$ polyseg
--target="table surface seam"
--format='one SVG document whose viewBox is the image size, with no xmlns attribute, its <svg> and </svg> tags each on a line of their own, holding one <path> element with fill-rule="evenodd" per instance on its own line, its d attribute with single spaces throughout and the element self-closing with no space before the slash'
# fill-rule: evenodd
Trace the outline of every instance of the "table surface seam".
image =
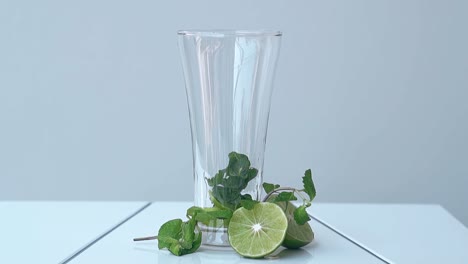
<svg viewBox="0 0 468 264">
<path fill-rule="evenodd" d="M 147 203 L 131 214 L 113 226 L 108 230 L 103 233 L 86 244 L 75 252 L 70 255 L 60 262 L 58 263 L 60 264 L 64 264 L 68 263 L 76 257 L 85 251 L 100 240 L 102 239 L 122 225 L 143 211 L 147 208 L 153 203 L 151 202 L 147 202 Z"/>
<path fill-rule="evenodd" d="M 356 241 L 350 237 L 338 230 L 334 228 L 330 225 L 328 224 L 324 221 L 317 217 L 310 214 L 309 215 L 309 216 L 320 224 L 324 226 L 340 236 L 351 243 L 378 259 L 384 263 L 388 264 L 392 264 L 393 262 L 384 257 L 380 254 L 369 248 L 357 241 Z"/>
</svg>

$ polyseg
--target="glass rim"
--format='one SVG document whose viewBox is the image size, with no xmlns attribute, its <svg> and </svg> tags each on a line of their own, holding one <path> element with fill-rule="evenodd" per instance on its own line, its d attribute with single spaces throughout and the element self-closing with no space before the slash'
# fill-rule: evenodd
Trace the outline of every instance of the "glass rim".
<svg viewBox="0 0 468 264">
<path fill-rule="evenodd" d="M 219 37 L 232 36 L 236 37 L 240 36 L 247 37 L 269 37 L 282 36 L 282 32 L 277 30 L 234 30 L 224 29 L 204 30 L 200 30 L 196 29 L 194 30 L 177 30 L 177 34 L 181 36 L 192 36 L 215 37 Z"/>
</svg>

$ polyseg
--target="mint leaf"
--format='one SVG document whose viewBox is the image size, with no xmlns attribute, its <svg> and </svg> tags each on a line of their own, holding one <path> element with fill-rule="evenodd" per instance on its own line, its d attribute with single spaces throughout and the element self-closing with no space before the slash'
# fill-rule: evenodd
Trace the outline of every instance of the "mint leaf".
<svg viewBox="0 0 468 264">
<path fill-rule="evenodd" d="M 201 222 L 206 223 L 210 221 L 214 221 L 218 219 L 230 219 L 232 216 L 232 211 L 228 210 L 218 210 L 220 211 L 202 212 L 197 214 L 194 218 L 196 221 L 200 221 Z"/>
<path fill-rule="evenodd" d="M 227 169 L 227 174 L 231 175 L 232 176 L 240 176 L 245 175 L 248 171 L 250 167 L 250 162 L 247 156 L 243 154 L 240 154 L 235 152 L 231 152 L 228 156 L 229 156 L 229 163 Z"/>
<path fill-rule="evenodd" d="M 264 182 L 262 185 L 265 192 L 267 194 L 280 187 L 281 186 L 277 184 L 273 184 Z"/>
<path fill-rule="evenodd" d="M 170 241 L 172 241 L 172 239 L 178 240 L 180 237 L 182 221 L 181 219 L 175 219 L 167 222 L 162 225 L 159 230 L 158 235 L 158 248 L 160 249 L 165 248 L 169 248 L 171 245 Z"/>
<path fill-rule="evenodd" d="M 174 238 L 168 237 L 158 237 L 158 248 L 159 247 L 159 244 L 160 246 L 162 242 L 163 243 L 167 245 L 168 245 L 168 247 L 174 243 L 178 243 L 178 240 Z M 163 248 L 159 248 L 160 249 L 164 248 L 166 247 L 161 247 Z"/>
<path fill-rule="evenodd" d="M 212 190 L 213 194 L 213 195 L 223 206 L 228 208 L 232 210 L 236 209 L 241 200 L 241 195 L 240 193 L 242 189 L 238 188 L 222 187 L 224 186 L 219 185 L 218 186 L 214 186 Z"/>
<path fill-rule="evenodd" d="M 243 208 L 244 206 L 244 208 L 249 210 L 253 209 L 254 206 L 259 203 L 259 201 L 251 200 L 241 200 L 241 202 L 240 203 Z"/>
<path fill-rule="evenodd" d="M 274 198 L 273 202 L 286 202 L 288 201 L 297 200 L 297 198 L 294 194 L 293 192 L 281 192 Z"/>
<path fill-rule="evenodd" d="M 206 224 L 204 225 L 208 225 L 210 221 L 214 221 L 217 219 L 209 214 L 205 213 L 199 213 L 193 218 L 197 221 Z"/>
<path fill-rule="evenodd" d="M 241 195 L 241 200 L 253 200 L 252 196 L 249 194 L 245 194 Z"/>
<path fill-rule="evenodd" d="M 200 247 L 201 243 L 201 232 L 195 232 L 196 225 L 197 223 L 195 219 L 191 219 L 184 223 L 181 219 L 175 219 L 167 222 L 160 227 L 158 234 L 158 248 L 161 249 L 166 248 L 172 253 L 177 256 L 192 253 Z"/>
<path fill-rule="evenodd" d="M 309 169 L 305 171 L 305 174 L 303 178 L 304 192 L 306 192 L 308 194 L 310 201 L 308 202 L 310 202 L 314 199 L 316 195 L 316 191 L 312 178 L 312 174 L 310 169 Z"/>
<path fill-rule="evenodd" d="M 168 248 L 168 250 L 172 253 L 177 256 L 181 256 L 182 254 L 182 248 L 180 244 L 178 243 L 172 243 Z"/>
<path fill-rule="evenodd" d="M 226 187 L 238 189 L 244 189 L 247 185 L 248 181 L 244 178 L 240 176 L 229 176 L 231 177 L 226 177 L 224 181 L 222 183 L 223 186 Z"/>
<path fill-rule="evenodd" d="M 213 221 L 217 219 L 215 218 L 214 218 L 210 215 L 206 213 L 198 213 L 195 217 L 194 219 L 205 224 L 206 225 L 208 225 L 210 221 Z"/>
<path fill-rule="evenodd" d="M 213 177 L 212 178 L 208 178 L 207 181 L 208 185 L 212 187 L 221 183 L 222 183 L 224 176 L 226 172 L 226 170 L 219 170 L 217 174 Z"/>
<path fill-rule="evenodd" d="M 217 209 L 215 210 L 208 210 L 212 208 L 210 208 L 206 209 L 205 212 L 203 212 L 209 215 L 214 218 L 219 219 L 230 219 L 232 216 L 233 212 L 230 210 L 213 208 L 211 209 Z"/>
<path fill-rule="evenodd" d="M 223 220 L 226 219 L 230 219 L 232 216 L 232 210 L 228 209 L 224 209 L 216 207 L 208 208 L 203 208 L 195 206 L 191 206 L 187 211 L 187 217 L 195 220 L 196 221 L 201 222 L 207 225 L 209 225 L 210 221 L 215 221 L 219 219 Z"/>
<path fill-rule="evenodd" d="M 293 214 L 294 216 L 294 218 L 297 224 L 302 225 L 306 223 L 307 221 L 311 220 L 306 210 L 306 206 L 304 205 L 302 205 L 295 209 Z"/>
<path fill-rule="evenodd" d="M 247 178 L 246 182 L 248 182 L 256 177 L 258 173 L 258 170 L 255 168 L 250 168 L 247 173 Z"/>
<path fill-rule="evenodd" d="M 200 232 L 196 233 L 194 239 L 192 243 L 192 247 L 190 249 L 186 249 L 182 250 L 182 255 L 189 254 L 194 252 L 199 249 L 199 248 L 201 245 L 202 237 L 202 233 Z"/>
<path fill-rule="evenodd" d="M 182 232 L 180 242 L 182 248 L 186 249 L 190 249 L 192 248 L 195 237 L 195 233 L 194 233 L 196 222 L 194 219 L 190 219 L 189 221 L 182 223 Z"/>
<path fill-rule="evenodd" d="M 243 194 L 245 195 L 241 195 L 241 200 L 240 205 L 245 208 L 249 210 L 250 210 L 260 201 L 253 200 L 252 196 L 249 194 Z"/>
<path fill-rule="evenodd" d="M 196 214 L 204 211 L 204 209 L 200 207 L 194 206 L 193 206 L 188 209 L 187 208 L 186 216 L 189 218 L 193 218 Z"/>
</svg>

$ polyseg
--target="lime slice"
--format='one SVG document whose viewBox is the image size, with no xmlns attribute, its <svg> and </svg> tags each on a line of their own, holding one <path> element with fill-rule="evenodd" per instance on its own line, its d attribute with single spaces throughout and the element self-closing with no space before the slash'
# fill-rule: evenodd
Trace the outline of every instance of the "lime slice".
<svg viewBox="0 0 468 264">
<path fill-rule="evenodd" d="M 296 249 L 304 246 L 310 243 L 314 238 L 314 234 L 308 222 L 302 225 L 297 224 L 297 223 L 294 219 L 293 213 L 296 208 L 291 202 L 280 202 L 275 204 L 279 205 L 285 212 L 286 216 L 288 220 L 288 226 L 286 235 L 284 240 L 281 246 L 292 249 Z"/>
<path fill-rule="evenodd" d="M 257 203 L 250 211 L 242 207 L 234 212 L 229 224 L 228 231 L 229 240 L 231 245 L 236 252 L 243 256 L 251 258 L 258 258 L 266 256 L 276 250 L 281 244 L 285 237 L 288 225 L 286 216 L 283 211 L 278 205 L 271 203 Z"/>
</svg>

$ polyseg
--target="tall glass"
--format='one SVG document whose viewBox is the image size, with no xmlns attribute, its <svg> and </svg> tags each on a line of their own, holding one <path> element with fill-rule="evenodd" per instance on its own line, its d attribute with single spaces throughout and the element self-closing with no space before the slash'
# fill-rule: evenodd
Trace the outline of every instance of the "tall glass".
<svg viewBox="0 0 468 264">
<path fill-rule="evenodd" d="M 261 191 L 263 164 L 274 75 L 280 47 L 281 31 L 240 31 L 221 30 L 211 31 L 207 30 L 187 31 L 178 31 L 178 39 L 184 74 L 191 129 L 193 158 L 193 167 L 195 183 L 194 202 L 196 206 L 207 208 L 228 208 L 233 210 L 239 206 L 238 201 L 224 201 L 233 196 L 232 191 L 225 183 L 237 175 L 250 177 L 246 186 L 242 186 L 242 199 L 246 198 L 259 200 Z M 219 246 L 229 245 L 227 234 L 227 221 L 221 219 L 200 224 L 204 244 Z M 250 163 L 247 169 L 232 176 L 228 167 L 238 165 L 232 162 L 247 159 Z M 213 181 L 218 176 L 224 179 L 220 181 Z"/>
</svg>

